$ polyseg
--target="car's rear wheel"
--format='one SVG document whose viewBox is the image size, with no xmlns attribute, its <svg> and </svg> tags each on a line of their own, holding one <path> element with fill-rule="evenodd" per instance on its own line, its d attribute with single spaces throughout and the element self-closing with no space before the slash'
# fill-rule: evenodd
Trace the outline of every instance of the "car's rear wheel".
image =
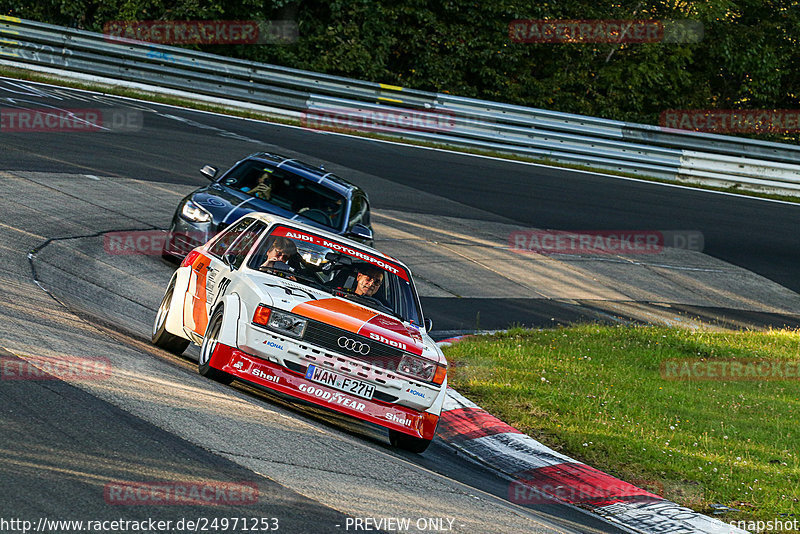
<svg viewBox="0 0 800 534">
<path fill-rule="evenodd" d="M 229 384 L 233 381 L 234 377 L 229 374 L 214 368 L 209 365 L 212 356 L 219 342 L 219 334 L 221 330 L 223 318 L 223 308 L 219 307 L 213 314 L 209 321 L 200 350 L 200 356 L 198 362 L 198 372 L 203 376 L 218 382 L 225 384 Z"/>
<path fill-rule="evenodd" d="M 182 354 L 186 349 L 191 341 L 169 333 L 166 329 L 167 318 L 174 290 L 174 278 L 165 293 L 158 310 L 154 323 L 151 339 L 156 346 L 178 355 Z"/>
<path fill-rule="evenodd" d="M 412 436 L 393 430 L 389 430 L 390 443 L 395 447 L 414 453 L 423 453 L 428 447 L 432 440 L 429 440 Z"/>
</svg>

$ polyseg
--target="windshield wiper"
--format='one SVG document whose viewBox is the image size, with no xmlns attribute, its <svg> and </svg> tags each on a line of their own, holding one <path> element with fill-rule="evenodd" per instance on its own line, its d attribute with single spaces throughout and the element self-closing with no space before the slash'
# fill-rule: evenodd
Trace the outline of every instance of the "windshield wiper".
<svg viewBox="0 0 800 534">
<path fill-rule="evenodd" d="M 311 293 L 305 290 L 298 288 L 275 284 L 263 284 L 268 287 L 273 287 L 281 289 L 285 291 L 287 295 L 294 296 L 296 291 L 297 292 L 306 296 L 308 296 L 312 300 L 318 299 Z"/>
<path fill-rule="evenodd" d="M 326 291 L 330 291 L 320 281 L 297 272 L 290 267 L 283 264 L 279 264 L 276 266 L 261 266 L 258 270 L 262 272 L 271 272 L 289 280 L 306 282 L 306 284 L 312 287 Z"/>
<path fill-rule="evenodd" d="M 297 280 L 306 282 L 313 287 L 324 291 L 329 292 L 329 288 L 323 285 L 323 283 L 318 280 L 311 278 L 311 277 L 299 274 L 291 275 L 297 279 Z"/>
</svg>

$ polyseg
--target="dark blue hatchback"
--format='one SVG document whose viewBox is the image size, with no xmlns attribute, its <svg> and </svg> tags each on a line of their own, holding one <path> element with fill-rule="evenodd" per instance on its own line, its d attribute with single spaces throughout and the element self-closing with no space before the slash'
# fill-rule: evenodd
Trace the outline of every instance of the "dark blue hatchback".
<svg viewBox="0 0 800 534">
<path fill-rule="evenodd" d="M 238 162 L 218 178 L 217 169 L 208 165 L 200 171 L 214 183 L 196 190 L 181 200 L 173 217 L 163 254 L 166 258 L 182 258 L 195 247 L 207 241 L 230 224 L 249 212 L 265 212 L 300 221 L 343 236 L 371 245 L 373 240 L 368 197 L 361 188 L 321 168 L 313 167 L 300 161 L 269 153 L 255 153 Z"/>
</svg>

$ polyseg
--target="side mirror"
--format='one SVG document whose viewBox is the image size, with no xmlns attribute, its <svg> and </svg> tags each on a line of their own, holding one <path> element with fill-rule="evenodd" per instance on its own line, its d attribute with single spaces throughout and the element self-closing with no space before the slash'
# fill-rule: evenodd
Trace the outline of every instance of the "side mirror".
<svg viewBox="0 0 800 534">
<path fill-rule="evenodd" d="M 219 170 L 215 167 L 210 165 L 204 165 L 199 171 L 210 180 L 214 180 Z"/>
<path fill-rule="evenodd" d="M 433 322 L 431 318 L 425 318 L 424 321 L 426 332 L 430 333 L 430 330 L 431 332 L 433 326 Z"/>
<path fill-rule="evenodd" d="M 232 253 L 225 253 L 222 258 L 224 262 L 231 270 L 231 271 L 236 270 L 236 255 Z"/>
<path fill-rule="evenodd" d="M 369 228 L 363 225 L 359 224 L 355 224 L 348 233 L 348 235 L 359 239 L 372 242 L 373 238 L 373 231 Z"/>
</svg>

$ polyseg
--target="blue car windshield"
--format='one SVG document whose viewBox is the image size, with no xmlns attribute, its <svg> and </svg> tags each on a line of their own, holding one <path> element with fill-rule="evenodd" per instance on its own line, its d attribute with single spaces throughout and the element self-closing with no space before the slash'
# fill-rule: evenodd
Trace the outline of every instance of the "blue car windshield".
<svg viewBox="0 0 800 534">
<path fill-rule="evenodd" d="M 339 231 L 343 228 L 345 213 L 345 197 L 312 181 L 291 172 L 263 162 L 250 160 L 242 163 L 226 174 L 221 180 L 222 184 L 279 207 L 298 214 L 302 217 Z"/>
</svg>

